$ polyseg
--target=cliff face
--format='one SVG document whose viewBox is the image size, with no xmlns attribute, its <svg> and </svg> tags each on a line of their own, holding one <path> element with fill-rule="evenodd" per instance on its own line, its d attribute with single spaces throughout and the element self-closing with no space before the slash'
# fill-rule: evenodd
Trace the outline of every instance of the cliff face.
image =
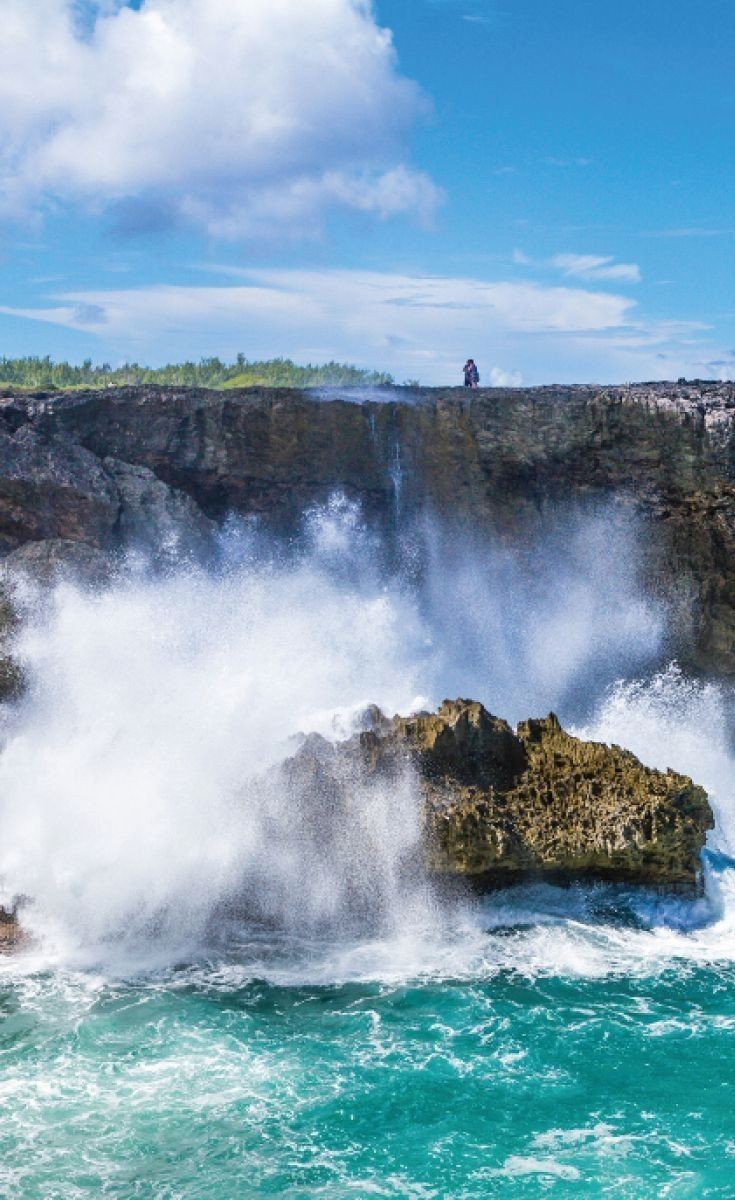
<svg viewBox="0 0 735 1200">
<path fill-rule="evenodd" d="M 540 528 L 556 508 L 611 500 L 641 520 L 646 586 L 678 608 L 681 628 L 678 650 L 696 669 L 735 674 L 735 386 L 731 384 L 649 385 L 604 389 L 585 387 L 498 390 L 378 389 L 373 398 L 318 397 L 290 390 L 250 389 L 240 393 L 148 388 L 0 398 L 0 552 L 43 541 L 74 543 L 105 550 L 166 524 L 192 546 L 203 544 L 212 525 L 228 513 L 259 514 L 276 529 L 290 530 L 308 505 L 325 500 L 336 488 L 361 501 L 367 514 L 389 526 L 428 509 L 468 527 L 516 540 Z"/>
<path fill-rule="evenodd" d="M 686 891 L 696 889 L 706 832 L 715 824 L 705 791 L 680 774 L 647 769 L 627 750 L 575 739 L 562 729 L 554 715 L 521 723 L 516 731 L 474 701 L 445 701 L 438 713 L 388 720 L 373 709 L 371 730 L 336 746 L 312 736 L 286 768 L 289 781 L 317 803 L 327 793 L 331 811 L 339 811 L 341 790 L 396 775 L 407 760 L 413 762 L 424 801 L 425 863 L 434 875 L 465 880 L 480 888 L 503 886 L 531 878 L 565 883 L 586 879 L 625 882 Z"/>
</svg>

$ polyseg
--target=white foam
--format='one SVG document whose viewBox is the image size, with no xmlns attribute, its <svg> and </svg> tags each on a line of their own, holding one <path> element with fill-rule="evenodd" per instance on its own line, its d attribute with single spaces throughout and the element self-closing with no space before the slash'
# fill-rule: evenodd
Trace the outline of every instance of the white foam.
<svg viewBox="0 0 735 1200">
<path fill-rule="evenodd" d="M 339 837 L 322 844 L 298 798 L 263 782 L 268 770 L 292 752 L 298 731 L 346 737 L 369 701 L 392 713 L 435 705 L 447 694 L 471 694 L 512 718 L 557 707 L 580 680 L 597 689 L 612 664 L 643 659 L 657 646 L 660 619 L 636 592 L 631 530 L 608 531 L 605 556 L 600 555 L 601 520 L 563 522 L 564 533 L 516 559 L 507 553 L 429 528 L 418 578 L 382 571 L 380 550 L 355 507 L 339 498 L 306 516 L 304 549 L 286 556 L 233 527 L 227 533 L 229 568 L 216 574 L 185 567 L 162 578 L 138 570 L 97 594 L 65 583 L 29 620 L 17 649 L 30 679 L 30 694 L 10 722 L 0 760 L 0 874 L 5 897 L 32 896 L 25 920 L 39 938 L 47 961 L 149 967 L 191 956 L 209 942 L 213 914 L 222 926 L 222 906 L 243 896 L 268 928 L 263 942 L 243 947 L 243 968 L 276 979 L 485 977 L 501 970 L 596 976 L 680 958 L 703 962 L 735 955 L 735 875 L 715 874 L 706 900 L 694 905 L 642 897 L 636 903 L 642 930 L 603 920 L 580 891 L 529 890 L 491 898 L 480 907 L 438 908 L 429 886 L 406 869 L 420 838 L 421 806 L 410 772 L 390 791 L 378 787 L 352 795 Z M 624 743 L 646 760 L 686 770 L 712 790 L 720 819 L 717 848 L 730 847 L 731 769 L 724 698 L 719 690 L 691 684 L 674 670 L 648 683 L 620 684 L 609 692 L 583 733 Z M 374 916 L 369 933 L 350 941 L 343 918 L 354 903 Z M 331 932 L 324 943 L 297 943 L 325 926 Z M 281 956 L 275 928 L 289 950 Z"/>
</svg>

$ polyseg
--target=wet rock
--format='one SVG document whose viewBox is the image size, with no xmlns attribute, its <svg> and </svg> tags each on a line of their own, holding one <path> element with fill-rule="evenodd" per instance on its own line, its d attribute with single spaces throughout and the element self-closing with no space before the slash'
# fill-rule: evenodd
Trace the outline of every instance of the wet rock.
<svg viewBox="0 0 735 1200">
<path fill-rule="evenodd" d="M 0 702 L 14 701 L 22 695 L 26 683 L 22 669 L 11 655 L 0 655 Z"/>
<path fill-rule="evenodd" d="M 18 917 L 16 909 L 8 910 L 0 906 L 0 955 L 13 953 L 28 943 L 28 936 L 23 929 Z"/>
<path fill-rule="evenodd" d="M 26 543 L 0 559 L 0 702 L 15 701 L 22 695 L 26 681 L 21 667 L 14 656 L 14 636 L 21 623 L 21 613 L 28 596 L 26 585 L 31 584 L 31 596 L 36 587 L 45 588 L 67 579 L 84 586 L 97 586 L 108 580 L 114 566 L 114 556 L 85 543 L 66 539 L 44 539 Z"/>
<path fill-rule="evenodd" d="M 85 584 L 99 584 L 109 577 L 113 564 L 112 555 L 85 543 L 66 539 L 44 539 L 39 541 L 29 542 L 10 553 L 2 561 L 2 570 L 5 577 L 24 576 L 42 585 L 49 585 L 63 578 L 69 578 Z"/>
<path fill-rule="evenodd" d="M 12 656 L 12 639 L 19 623 L 18 615 L 9 593 L 0 587 L 0 703 L 17 699 L 22 693 L 24 686 L 23 672 Z"/>
<path fill-rule="evenodd" d="M 714 819 L 705 791 L 681 774 L 650 769 L 620 747 L 582 741 L 565 732 L 554 715 L 521 723 L 516 731 L 474 701 L 445 701 L 437 713 L 372 722 L 374 728 L 330 749 L 310 738 L 291 762 L 290 775 L 311 776 L 334 809 L 334 791 L 368 778 L 396 776 L 408 762 L 414 766 L 424 802 L 426 864 L 436 876 L 462 879 L 483 890 L 532 878 L 564 883 L 580 880 L 627 882 L 676 891 L 696 891 L 701 873 L 700 855 Z"/>
<path fill-rule="evenodd" d="M 109 457 L 102 460 L 105 471 L 114 482 L 120 501 L 119 534 L 123 544 L 170 556 L 188 555 L 201 556 L 208 551 L 216 527 L 212 521 L 205 517 L 195 502 L 186 494 L 165 484 L 149 468 L 124 462 Z"/>
</svg>

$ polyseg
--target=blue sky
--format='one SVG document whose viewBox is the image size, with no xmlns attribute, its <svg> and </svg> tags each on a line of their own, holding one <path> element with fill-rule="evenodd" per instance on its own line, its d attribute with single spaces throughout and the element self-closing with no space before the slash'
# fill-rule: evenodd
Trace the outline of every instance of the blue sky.
<svg viewBox="0 0 735 1200">
<path fill-rule="evenodd" d="M 267 0 L 33 0 L 0 0 L 6 54 L 16 66 L 0 78 L 0 353 L 155 362 L 212 354 L 344 359 L 431 383 L 453 382 L 466 355 L 478 358 L 484 382 L 619 381 L 644 378 L 735 377 L 735 336 L 733 183 L 735 179 L 735 7 L 730 0 L 554 0 Z"/>
</svg>

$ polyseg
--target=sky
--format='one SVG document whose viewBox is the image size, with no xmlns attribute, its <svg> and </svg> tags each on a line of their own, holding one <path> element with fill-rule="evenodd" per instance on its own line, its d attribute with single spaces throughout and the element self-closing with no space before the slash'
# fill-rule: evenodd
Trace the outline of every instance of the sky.
<svg viewBox="0 0 735 1200">
<path fill-rule="evenodd" d="M 163 363 L 206 356 L 346 361 L 430 384 L 457 383 L 468 355 L 478 360 L 482 383 L 500 385 L 735 377 L 735 72 L 735 3 L 726 0 L 328 0 L 0 0 L 4 68 L 0 73 L 0 355 L 45 354 L 74 361 Z"/>
</svg>

